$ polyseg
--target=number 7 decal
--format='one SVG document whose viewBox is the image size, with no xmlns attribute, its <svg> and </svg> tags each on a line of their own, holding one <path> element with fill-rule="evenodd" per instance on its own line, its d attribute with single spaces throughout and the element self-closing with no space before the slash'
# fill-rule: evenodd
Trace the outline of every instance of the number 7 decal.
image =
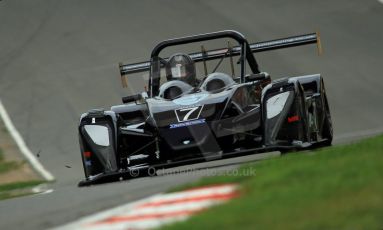
<svg viewBox="0 0 383 230">
<path fill-rule="evenodd" d="M 175 112 L 178 122 L 183 122 L 187 121 L 194 120 L 198 119 L 202 110 L 203 106 L 196 106 L 198 107 L 184 108 L 175 110 Z"/>
</svg>

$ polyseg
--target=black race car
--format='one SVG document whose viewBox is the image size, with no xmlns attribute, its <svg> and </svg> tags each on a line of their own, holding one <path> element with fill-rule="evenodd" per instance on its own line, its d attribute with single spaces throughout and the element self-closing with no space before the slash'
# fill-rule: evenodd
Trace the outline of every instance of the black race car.
<svg viewBox="0 0 383 230">
<path fill-rule="evenodd" d="M 110 110 L 94 109 L 82 115 L 79 126 L 79 135 L 85 178 L 79 185 L 86 185 L 114 178 L 153 175 L 157 169 L 269 151 L 278 151 L 285 152 L 331 145 L 333 135 L 331 118 L 323 80 L 320 74 L 316 74 L 271 80 L 268 73 L 260 71 L 253 53 L 301 45 L 316 43 L 320 51 L 320 40 L 316 33 L 250 44 L 243 35 L 235 31 L 222 31 L 166 40 L 160 43 L 152 50 L 150 61 L 132 64 L 120 65 L 120 70 L 123 86 L 128 86 L 126 75 L 147 72 L 148 84 L 144 92 L 122 98 L 124 104 L 112 106 Z M 176 50 L 170 55 L 163 55 L 166 50 Z M 216 46 L 221 43 L 220 48 L 206 49 L 207 46 Z"/>
</svg>

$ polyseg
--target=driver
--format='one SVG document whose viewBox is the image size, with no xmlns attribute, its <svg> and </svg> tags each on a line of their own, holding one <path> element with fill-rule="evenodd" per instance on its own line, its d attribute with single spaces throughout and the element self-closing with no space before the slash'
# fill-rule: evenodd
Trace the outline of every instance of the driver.
<svg viewBox="0 0 383 230">
<path fill-rule="evenodd" d="M 171 56 L 168 61 L 166 65 L 166 76 L 168 81 L 177 80 L 179 80 L 185 82 L 194 87 L 198 84 L 196 77 L 196 71 L 194 62 L 189 55 L 180 53 Z"/>
</svg>

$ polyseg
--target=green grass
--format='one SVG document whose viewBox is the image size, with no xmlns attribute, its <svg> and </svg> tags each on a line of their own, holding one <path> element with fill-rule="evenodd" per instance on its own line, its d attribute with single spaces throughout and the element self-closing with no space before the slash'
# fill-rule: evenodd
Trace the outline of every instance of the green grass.
<svg viewBox="0 0 383 230">
<path fill-rule="evenodd" d="M 19 167 L 20 165 L 19 163 L 15 162 L 4 162 L 0 160 L 0 174 L 3 173 L 5 173 L 9 171 Z"/>
<path fill-rule="evenodd" d="M 1 131 L 2 129 L 2 133 L 3 132 L 7 134 L 9 133 L 8 129 L 6 127 L 2 127 Z"/>
<path fill-rule="evenodd" d="M 35 180 L 33 181 L 26 181 L 3 184 L 0 184 L 0 200 L 16 197 L 26 195 L 31 193 L 30 188 L 39 184 L 44 183 L 44 181 Z M 2 149 L 0 149 L 0 174 L 6 173 L 13 170 L 17 170 L 24 163 L 22 162 L 5 161 Z"/>
<path fill-rule="evenodd" d="M 27 195 L 31 193 L 30 188 L 38 185 L 42 183 L 44 183 L 44 181 L 41 181 L 37 180 L 35 181 L 27 181 L 11 183 L 0 185 L 0 200 L 7 199 L 20 196 Z"/>
<path fill-rule="evenodd" d="M 240 169 L 244 172 L 251 168 L 256 171 L 256 176 L 246 176 L 228 177 L 222 176 L 203 179 L 192 185 L 200 185 L 236 182 L 240 184 L 242 196 L 223 205 L 214 207 L 198 215 L 194 216 L 187 221 L 168 226 L 163 229 L 295 229 L 383 229 L 383 135 L 353 144 L 322 149 L 314 152 L 308 152 L 294 153 L 281 157 L 265 160 L 245 166 Z"/>
<path fill-rule="evenodd" d="M 4 161 L 4 158 L 2 149 L 0 149 L 0 174 L 5 173 L 9 171 L 19 167 L 20 165 L 19 163 L 15 162 L 10 162 Z"/>
</svg>

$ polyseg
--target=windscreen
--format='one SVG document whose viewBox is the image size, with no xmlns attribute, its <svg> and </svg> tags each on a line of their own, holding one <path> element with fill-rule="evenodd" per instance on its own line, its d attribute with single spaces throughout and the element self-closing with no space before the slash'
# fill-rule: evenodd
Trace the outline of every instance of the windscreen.
<svg viewBox="0 0 383 230">
<path fill-rule="evenodd" d="M 169 47 L 161 51 L 160 56 L 153 58 L 151 62 L 151 73 L 153 84 L 152 84 L 154 95 L 152 96 L 158 96 L 160 92 L 160 87 L 164 84 L 173 81 L 179 81 L 187 84 L 194 88 L 200 86 L 204 79 L 215 73 L 219 73 L 230 77 L 235 81 L 239 81 L 240 75 L 240 63 L 239 56 L 231 56 L 231 48 L 237 45 L 236 41 L 228 39 L 218 39 L 213 41 L 201 42 Z M 226 54 L 221 58 L 210 60 L 208 56 L 197 62 L 193 58 L 195 53 L 199 52 L 204 53 L 211 50 L 218 50 L 217 52 Z"/>
</svg>

